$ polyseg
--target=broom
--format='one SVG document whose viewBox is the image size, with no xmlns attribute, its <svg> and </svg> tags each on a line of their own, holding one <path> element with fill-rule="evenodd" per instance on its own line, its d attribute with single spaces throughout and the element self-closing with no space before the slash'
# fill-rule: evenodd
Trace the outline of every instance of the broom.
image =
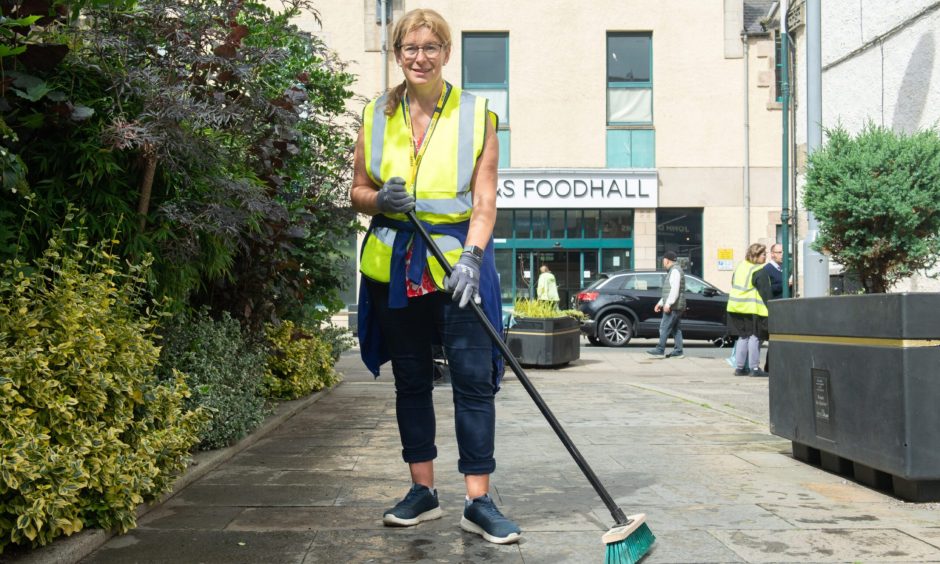
<svg viewBox="0 0 940 564">
<path fill-rule="evenodd" d="M 470 299 L 469 304 L 491 339 L 498 347 L 502 355 L 585 476 L 607 507 L 615 521 L 615 525 L 601 538 L 606 547 L 605 564 L 635 564 L 647 553 L 655 540 L 654 536 L 645 521 L 645 514 L 638 514 L 627 517 L 614 501 L 548 407 L 500 336 L 485 315 L 479 304 Z M 408 211 L 406 215 L 448 276 L 453 275 L 453 269 L 430 235 L 418 219 L 413 211 Z"/>
</svg>

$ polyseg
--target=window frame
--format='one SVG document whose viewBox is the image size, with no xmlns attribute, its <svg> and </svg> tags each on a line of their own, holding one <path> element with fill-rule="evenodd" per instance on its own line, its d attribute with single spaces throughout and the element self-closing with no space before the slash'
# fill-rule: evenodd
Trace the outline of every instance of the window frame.
<svg viewBox="0 0 940 564">
<path fill-rule="evenodd" d="M 461 88 L 472 92 L 480 90 L 504 90 L 506 95 L 505 116 L 499 116 L 499 122 L 497 128 L 497 136 L 500 142 L 500 151 L 499 168 L 506 168 L 510 167 L 511 140 L 510 131 L 511 113 L 509 100 L 510 50 L 509 32 L 499 31 L 464 31 L 461 36 Z M 468 82 L 466 78 L 465 65 L 467 49 L 467 40 L 475 38 L 501 38 L 504 43 L 505 65 L 505 74 L 503 83 L 484 83 Z"/>
<path fill-rule="evenodd" d="M 605 120 L 608 127 L 625 126 L 652 126 L 655 120 L 653 80 L 653 35 L 651 31 L 608 31 L 605 38 L 605 112 Z M 610 40 L 617 37 L 642 37 L 649 40 L 649 81 L 609 81 L 609 66 L 607 62 L 610 57 Z M 611 89 L 635 89 L 650 90 L 650 121 L 610 121 L 610 93 Z"/>
</svg>

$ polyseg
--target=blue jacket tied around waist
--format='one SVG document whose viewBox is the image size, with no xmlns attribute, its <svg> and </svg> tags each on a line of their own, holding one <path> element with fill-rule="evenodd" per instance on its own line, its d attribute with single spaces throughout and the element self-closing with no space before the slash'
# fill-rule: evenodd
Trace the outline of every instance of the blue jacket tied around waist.
<svg viewBox="0 0 940 564">
<path fill-rule="evenodd" d="M 407 279 L 420 285 L 427 263 L 427 245 L 411 223 L 391 219 L 381 214 L 373 217 L 369 230 L 379 227 L 389 227 L 397 230 L 392 253 L 388 301 L 390 310 L 407 307 L 405 259 L 410 241 L 414 247 L 407 272 Z M 358 334 L 362 361 L 376 378 L 380 373 L 380 366 L 390 360 L 378 320 L 372 311 L 371 300 L 365 284 L 361 280 L 358 307 Z M 482 264 L 480 293 L 482 310 L 498 334 L 502 334 L 501 299 L 495 262 L 492 238 L 485 250 Z M 456 224 L 432 224 L 421 222 L 429 233 L 451 236 L 465 242 L 469 226 L 469 220 Z M 494 344 L 492 351 L 494 370 L 494 385 L 497 390 L 504 370 L 503 360 L 499 348 Z"/>
</svg>

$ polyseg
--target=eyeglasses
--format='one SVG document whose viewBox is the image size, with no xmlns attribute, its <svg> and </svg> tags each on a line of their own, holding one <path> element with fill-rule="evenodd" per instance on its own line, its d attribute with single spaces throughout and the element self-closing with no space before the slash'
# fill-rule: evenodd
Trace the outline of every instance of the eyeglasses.
<svg viewBox="0 0 940 564">
<path fill-rule="evenodd" d="M 443 49 L 443 44 L 433 43 L 421 46 L 410 44 L 400 46 L 400 49 L 404 57 L 408 59 L 413 59 L 417 58 L 419 52 L 423 51 L 426 58 L 431 59 L 437 58 L 441 53 Z"/>
</svg>

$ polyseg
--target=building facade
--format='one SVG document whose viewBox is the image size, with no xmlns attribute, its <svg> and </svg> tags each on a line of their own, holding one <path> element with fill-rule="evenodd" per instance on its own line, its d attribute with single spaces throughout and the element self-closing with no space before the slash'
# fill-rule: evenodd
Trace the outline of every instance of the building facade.
<svg viewBox="0 0 940 564">
<path fill-rule="evenodd" d="M 935 127 L 940 123 L 940 20 L 940 0 L 905 0 L 901 2 L 884 2 L 876 0 L 823 1 L 821 5 L 822 124 L 825 129 L 840 124 L 850 133 L 857 133 L 869 122 L 908 133 Z M 796 83 L 794 88 L 795 144 L 797 159 L 797 187 L 803 184 L 807 138 L 806 99 L 805 0 L 800 0 L 789 4 L 787 21 L 789 32 L 793 39 Z M 897 286 L 896 291 L 940 291 L 940 279 L 923 276 L 915 276 Z M 838 264 L 830 263 L 830 273 L 836 275 L 842 270 Z"/>
<path fill-rule="evenodd" d="M 605 271 L 655 268 L 664 251 L 675 250 L 690 271 L 727 290 L 733 265 L 743 258 L 748 243 L 775 240 L 780 216 L 780 108 L 775 81 L 774 35 L 760 26 L 774 2 L 731 0 L 593 0 L 589 3 L 485 0 L 387 0 L 389 28 L 407 11 L 418 7 L 435 9 L 449 21 L 453 37 L 445 80 L 490 100 L 490 106 L 499 116 L 500 157 L 498 215 L 494 237 L 504 303 L 533 294 L 539 266 L 547 263 L 557 278 L 563 304 Z M 382 52 L 381 0 L 327 0 L 317 3 L 320 22 L 311 17 L 304 23 L 350 64 L 349 70 L 358 76 L 354 92 L 370 99 L 403 80 L 390 45 Z"/>
</svg>

